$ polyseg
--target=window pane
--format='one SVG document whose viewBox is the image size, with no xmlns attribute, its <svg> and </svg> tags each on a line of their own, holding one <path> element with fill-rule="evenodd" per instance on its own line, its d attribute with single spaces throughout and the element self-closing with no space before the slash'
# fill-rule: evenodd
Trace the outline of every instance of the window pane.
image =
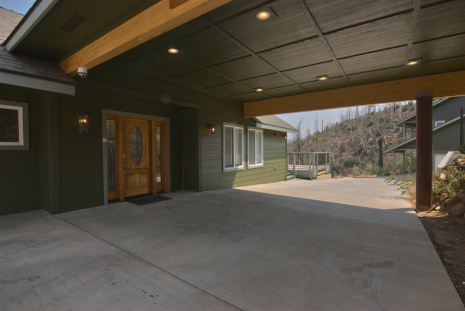
<svg viewBox="0 0 465 311">
<path fill-rule="evenodd" d="M 249 130 L 248 134 L 248 160 L 250 165 L 254 165 L 256 164 L 255 159 L 255 131 L 253 131 Z"/>
<path fill-rule="evenodd" d="M 242 166 L 242 129 L 234 129 L 234 161 L 235 167 L 240 166 Z"/>
<path fill-rule="evenodd" d="M 115 132 L 115 120 L 107 120 L 107 159 L 108 181 L 108 191 L 116 191 L 116 151 L 115 149 L 116 145 L 115 137 L 116 139 Z"/>
<path fill-rule="evenodd" d="M 256 142 L 255 147 L 256 147 L 255 151 L 256 155 L 256 164 L 262 164 L 263 162 L 262 145 L 263 147 L 263 133 L 258 131 L 256 133 Z"/>
<path fill-rule="evenodd" d="M 233 128 L 229 127 L 224 127 L 225 134 L 224 135 L 224 145 L 225 155 L 224 153 L 225 161 L 225 167 L 228 168 L 233 167 Z"/>
<path fill-rule="evenodd" d="M 135 126 L 131 131 L 129 145 L 130 143 L 130 155 L 131 159 L 135 165 L 139 165 L 141 161 L 143 156 L 143 137 L 139 127 Z"/>
<path fill-rule="evenodd" d="M 159 125 L 156 125 L 156 155 L 157 175 L 157 184 L 161 184 L 162 182 L 162 167 L 163 169 L 162 162 L 163 161 L 162 154 L 162 141 L 161 143 L 162 136 L 162 132 L 161 125 L 157 124 Z"/>
<path fill-rule="evenodd" d="M 6 109 L 0 108 L 0 142 L 20 142 L 19 131 L 19 111 L 16 109 Z"/>
</svg>

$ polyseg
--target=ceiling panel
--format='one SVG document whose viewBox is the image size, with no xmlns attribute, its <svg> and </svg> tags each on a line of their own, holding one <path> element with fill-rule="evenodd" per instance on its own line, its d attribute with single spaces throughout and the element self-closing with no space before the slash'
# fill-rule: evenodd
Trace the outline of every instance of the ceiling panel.
<svg viewBox="0 0 465 311">
<path fill-rule="evenodd" d="M 279 70 L 287 70 L 333 60 L 327 48 L 322 42 L 320 38 L 315 38 L 289 45 L 261 53 L 260 56 L 269 62 Z"/>
<path fill-rule="evenodd" d="M 218 85 L 225 84 L 231 82 L 231 81 L 216 74 L 211 72 L 205 69 L 204 70 L 200 70 L 176 77 L 175 80 L 182 81 L 204 88 L 210 87 Z"/>
<path fill-rule="evenodd" d="M 277 97 L 284 96 L 300 94 L 307 92 L 303 88 L 297 85 L 290 85 L 292 86 L 288 86 L 265 90 L 264 93 L 273 97 Z"/>
<path fill-rule="evenodd" d="M 256 19 L 257 9 L 246 13 L 220 24 L 220 27 L 226 31 L 250 49 L 256 53 L 312 37 L 316 36 L 316 32 L 311 26 L 300 5 L 299 1 L 289 1 L 283 0 L 272 3 L 271 7 L 276 14 L 272 13 L 272 17 L 267 20 L 263 21 Z"/>
<path fill-rule="evenodd" d="M 254 77 L 259 76 L 270 74 L 276 72 L 276 70 L 265 62 L 259 58 L 254 56 L 250 56 L 243 58 L 209 68 L 214 71 L 230 78 L 234 80 L 241 80 Z"/>
<path fill-rule="evenodd" d="M 142 11 L 158 2 L 160 0 L 145 0 L 119 1 L 117 5 L 109 5 L 109 1 L 81 0 L 77 1 L 73 0 L 60 0 L 50 11 L 45 18 L 40 21 L 28 35 L 27 40 L 23 40 L 16 50 L 19 53 L 34 56 L 53 61 L 61 59 L 67 56 L 71 55 L 79 49 L 92 42 L 100 36 L 121 24 Z M 76 13 L 86 18 L 84 22 L 72 32 L 68 32 L 61 29 L 62 25 L 66 24 Z"/>
<path fill-rule="evenodd" d="M 390 16 L 413 9 L 414 1 L 412 0 L 359 0 L 327 0 L 323 1 L 305 0 L 306 3 L 322 32 L 325 33 L 345 28 L 352 25 L 362 23 L 381 18 Z"/>
<path fill-rule="evenodd" d="M 392 67 L 396 67 L 404 65 L 405 58 L 407 49 L 406 47 L 401 47 L 377 52 L 365 54 L 340 60 L 340 64 L 341 64 L 346 74 L 352 74 L 370 71 L 383 69 Z"/>
<path fill-rule="evenodd" d="M 251 93 L 233 96 L 231 98 L 242 102 L 259 100 L 263 99 L 267 99 L 268 97 L 264 94 L 260 92 L 253 92 L 255 93 Z"/>
<path fill-rule="evenodd" d="M 212 28 L 210 28 L 173 43 L 185 57 L 195 62 L 196 63 L 206 67 L 229 61 L 235 59 L 243 57 L 248 55 L 248 52 L 232 41 L 225 35 Z"/>
<path fill-rule="evenodd" d="M 465 57 L 456 57 L 458 58 L 453 58 L 441 60 L 430 62 L 420 63 L 420 65 L 408 67 L 406 73 L 406 77 L 412 77 L 426 75 L 437 74 L 465 70 Z"/>
<path fill-rule="evenodd" d="M 374 71 L 369 72 L 350 75 L 348 77 L 352 85 L 370 84 L 371 83 L 383 82 L 391 80 L 400 79 L 402 76 L 403 67 L 396 67 L 398 68 L 393 68 Z"/>
<path fill-rule="evenodd" d="M 249 93 L 255 90 L 250 88 L 239 83 L 230 83 L 222 85 L 213 87 L 211 87 L 205 90 L 210 91 L 222 96 L 230 96 L 248 93 Z"/>
<path fill-rule="evenodd" d="M 179 40 L 209 27 L 208 22 L 201 18 L 197 18 L 172 30 L 161 35 L 151 40 L 152 43 L 158 46 L 165 46 L 171 44 L 175 41 Z"/>
<path fill-rule="evenodd" d="M 272 0 L 234 0 L 204 15 L 206 17 L 215 24 L 239 15 L 252 10 L 255 12 L 259 8 L 265 5 L 271 5 L 276 1 Z"/>
<path fill-rule="evenodd" d="M 342 77 L 336 77 L 338 78 L 333 78 L 323 81 L 316 81 L 308 83 L 301 84 L 301 86 L 305 88 L 306 90 L 310 92 L 319 91 L 330 90 L 328 89 L 347 87 L 349 86 L 348 80 L 346 78 Z"/>
<path fill-rule="evenodd" d="M 304 83 L 314 81 L 316 81 L 318 76 L 326 75 L 330 78 L 341 76 L 343 75 L 339 67 L 333 61 L 325 63 L 304 67 L 292 70 L 286 71 L 285 74 L 294 81 L 298 83 Z"/>
<path fill-rule="evenodd" d="M 455 36 L 414 44 L 413 44 L 410 58 L 413 59 L 421 58 L 422 62 L 426 62 L 436 60 L 460 56 L 465 56 L 465 34 Z"/>
<path fill-rule="evenodd" d="M 277 74 L 273 74 L 265 76 L 258 77 L 241 81 L 241 83 L 242 83 L 255 89 L 258 88 L 268 89 L 278 87 L 290 85 L 294 84 L 291 80 L 284 76 L 284 75 L 276 73 Z"/>
<path fill-rule="evenodd" d="M 361 25 L 327 35 L 326 37 L 335 54 L 339 58 L 381 50 L 403 45 L 407 45 L 408 41 L 411 17 L 411 14 L 400 15 Z"/>
<path fill-rule="evenodd" d="M 417 25 L 415 29 L 414 42 L 423 41 L 458 34 L 464 33 L 465 29 L 465 0 L 457 0 L 421 9 L 418 19 Z"/>
<path fill-rule="evenodd" d="M 138 58 L 133 59 L 127 64 L 130 68 L 137 69 L 145 72 L 150 71 L 169 77 L 172 77 L 201 69 L 201 67 L 196 65 L 189 61 L 183 59 L 182 54 L 172 54 L 168 53 L 166 49 L 157 49 Z"/>
</svg>

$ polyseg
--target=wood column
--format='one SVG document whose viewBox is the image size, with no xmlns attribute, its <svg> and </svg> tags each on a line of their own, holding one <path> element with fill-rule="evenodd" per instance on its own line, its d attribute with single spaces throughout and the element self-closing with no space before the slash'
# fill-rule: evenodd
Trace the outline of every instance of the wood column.
<svg viewBox="0 0 465 311">
<path fill-rule="evenodd" d="M 396 163 L 395 154 L 395 150 L 393 150 L 393 161 L 392 165 L 393 165 L 392 169 L 393 169 L 392 175 L 396 175 Z"/>
<path fill-rule="evenodd" d="M 406 155 L 406 151 L 403 151 L 403 174 L 406 174 L 406 157 L 405 159 Z"/>
<path fill-rule="evenodd" d="M 417 157 L 416 180 L 416 210 L 429 210 L 432 205 L 432 171 L 433 167 L 432 144 L 432 107 L 433 91 L 423 91 L 417 92 L 416 111 L 416 133 L 417 137 L 416 142 Z"/>
</svg>

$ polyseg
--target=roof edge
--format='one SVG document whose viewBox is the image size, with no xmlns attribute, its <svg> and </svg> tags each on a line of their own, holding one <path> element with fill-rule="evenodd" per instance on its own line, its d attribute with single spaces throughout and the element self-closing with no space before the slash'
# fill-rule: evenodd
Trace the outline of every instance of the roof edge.
<svg viewBox="0 0 465 311">
<path fill-rule="evenodd" d="M 12 52 L 33 29 L 42 19 L 53 7 L 60 0 L 40 0 L 33 5 L 13 31 L 8 37 L 3 44 L 6 47 L 7 51 Z"/>
</svg>

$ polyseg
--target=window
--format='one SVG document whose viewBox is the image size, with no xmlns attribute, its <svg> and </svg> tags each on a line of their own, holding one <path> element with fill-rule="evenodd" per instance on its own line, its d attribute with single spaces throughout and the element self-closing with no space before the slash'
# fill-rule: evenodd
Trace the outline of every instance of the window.
<svg viewBox="0 0 465 311">
<path fill-rule="evenodd" d="M 249 128 L 248 131 L 248 167 L 251 168 L 259 167 L 263 167 L 263 130 Z"/>
<path fill-rule="evenodd" d="M 23 103 L 0 100 L 0 150 L 27 150 L 29 146 L 28 133 L 28 108 L 27 103 Z"/>
<path fill-rule="evenodd" d="M 437 127 L 445 123 L 445 120 L 438 120 L 440 121 L 435 121 L 435 126 L 433 127 Z"/>
<path fill-rule="evenodd" d="M 243 132 L 244 132 L 243 128 L 244 127 L 230 124 L 224 124 L 223 129 L 223 146 L 224 152 L 223 157 L 224 171 L 239 170 L 244 168 L 244 151 L 243 153 L 244 145 Z"/>
</svg>

